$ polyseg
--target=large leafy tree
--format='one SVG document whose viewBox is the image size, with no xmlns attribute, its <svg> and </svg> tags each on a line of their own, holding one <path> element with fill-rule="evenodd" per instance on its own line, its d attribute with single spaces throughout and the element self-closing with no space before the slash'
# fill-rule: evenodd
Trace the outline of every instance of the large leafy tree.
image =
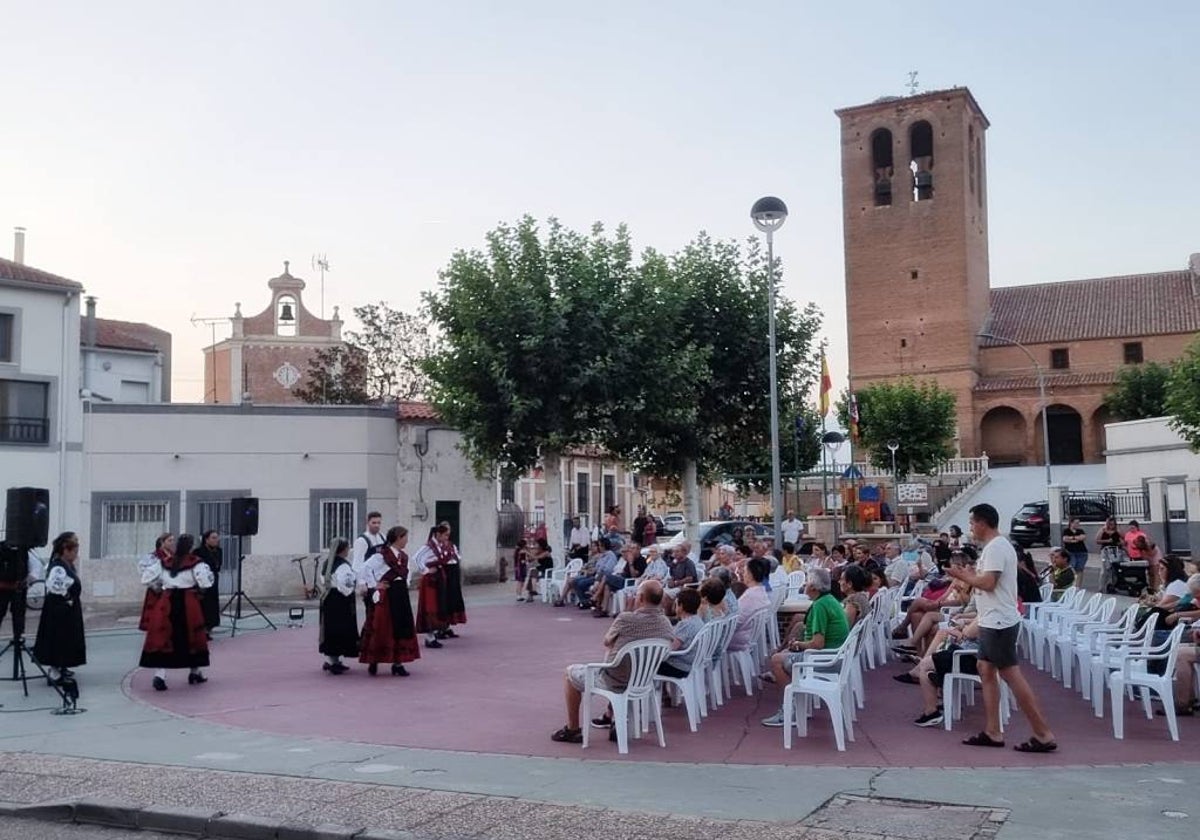
<svg viewBox="0 0 1200 840">
<path fill-rule="evenodd" d="M 1194 451 L 1200 451 L 1200 339 L 1191 343 L 1183 356 L 1172 365 L 1166 387 L 1166 396 L 1164 408 L 1171 417 L 1170 426 L 1182 435 Z"/>
<path fill-rule="evenodd" d="M 1104 404 L 1114 417 L 1124 421 L 1166 416 L 1167 383 L 1172 370 L 1167 366 L 1153 362 L 1124 368 L 1120 371 L 1112 388 L 1105 397 Z"/>
<path fill-rule="evenodd" d="M 900 444 L 895 454 L 896 474 L 901 480 L 912 474 L 929 473 L 953 455 L 956 403 L 954 395 L 931 381 L 916 382 L 907 379 L 894 382 L 878 383 L 856 391 L 859 413 L 859 441 L 869 452 L 870 460 L 877 468 L 891 470 L 892 454 L 887 445 L 890 440 Z M 844 392 L 837 405 L 839 419 L 844 427 L 849 428 L 848 394 Z"/>
<path fill-rule="evenodd" d="M 433 352 L 435 344 L 429 321 L 424 317 L 391 308 L 386 302 L 381 301 L 352 309 L 360 328 L 346 332 L 343 344 L 318 352 L 310 361 L 306 385 L 295 392 L 299 398 L 310 403 L 374 403 L 392 400 L 410 400 L 424 397 L 428 381 L 422 362 Z"/>
</svg>

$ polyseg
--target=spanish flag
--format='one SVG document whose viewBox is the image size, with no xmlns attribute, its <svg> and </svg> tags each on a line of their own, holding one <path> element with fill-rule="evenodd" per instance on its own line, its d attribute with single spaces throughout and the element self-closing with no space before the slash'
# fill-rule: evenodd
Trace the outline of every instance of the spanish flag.
<svg viewBox="0 0 1200 840">
<path fill-rule="evenodd" d="M 821 377 L 819 397 L 819 413 L 823 418 L 829 413 L 830 397 L 830 393 L 832 389 L 832 382 L 826 358 L 824 352 L 822 352 L 821 361 Z"/>
</svg>

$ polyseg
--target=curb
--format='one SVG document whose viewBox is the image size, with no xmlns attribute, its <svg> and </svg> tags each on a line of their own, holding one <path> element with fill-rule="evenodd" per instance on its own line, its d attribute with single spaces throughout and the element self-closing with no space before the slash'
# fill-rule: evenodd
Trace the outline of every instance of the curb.
<svg viewBox="0 0 1200 840">
<path fill-rule="evenodd" d="M 90 798 L 64 799 L 28 804 L 0 801 L 0 816 L 48 822 L 67 823 L 133 830 L 140 830 L 218 840 L 423 840 L 423 836 L 407 832 L 327 824 L 316 825 L 206 809 L 163 806 L 140 806 L 113 800 Z"/>
</svg>

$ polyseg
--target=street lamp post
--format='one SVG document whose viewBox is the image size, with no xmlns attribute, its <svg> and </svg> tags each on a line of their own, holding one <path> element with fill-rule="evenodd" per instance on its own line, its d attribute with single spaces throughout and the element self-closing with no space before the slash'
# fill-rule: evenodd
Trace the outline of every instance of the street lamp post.
<svg viewBox="0 0 1200 840">
<path fill-rule="evenodd" d="M 775 542 L 776 547 L 780 546 L 781 524 L 780 470 L 776 343 L 775 294 L 775 277 L 773 251 L 773 234 L 785 222 L 788 212 L 785 203 L 780 198 L 768 196 L 755 202 L 751 210 L 751 217 L 756 228 L 766 235 L 768 254 L 768 276 L 769 368 L 772 479 L 771 496 Z"/>
<path fill-rule="evenodd" d="M 893 484 L 893 502 L 895 506 L 895 510 L 893 510 L 893 521 L 898 528 L 899 503 L 898 490 L 898 480 L 896 460 L 896 453 L 900 446 L 899 442 L 895 439 L 888 439 L 886 446 L 891 455 L 891 461 Z"/>
<path fill-rule="evenodd" d="M 828 454 L 829 463 L 833 468 L 833 495 L 838 496 L 837 476 L 836 455 L 845 439 L 843 435 L 836 431 L 825 432 L 822 438 L 823 447 Z M 833 518 L 834 538 L 835 542 L 839 536 L 838 517 L 841 512 L 842 507 L 840 500 L 833 510 Z M 822 508 L 828 507 L 828 492 Z"/>
<path fill-rule="evenodd" d="M 1045 380 L 1044 369 L 1027 347 L 1012 339 L 984 332 L 980 332 L 977 337 L 995 341 L 1018 348 L 1028 357 L 1035 369 L 1038 384 L 1043 438 L 1043 455 L 1047 488 L 1052 484 L 1052 478 L 1048 427 L 1047 404 L 1045 390 Z"/>
</svg>

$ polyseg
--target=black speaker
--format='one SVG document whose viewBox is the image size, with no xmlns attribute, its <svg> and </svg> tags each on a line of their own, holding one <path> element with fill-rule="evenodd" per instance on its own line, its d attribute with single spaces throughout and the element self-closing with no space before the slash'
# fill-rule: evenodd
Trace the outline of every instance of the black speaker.
<svg viewBox="0 0 1200 840">
<path fill-rule="evenodd" d="M 259 517 L 259 501 L 257 497 L 241 497 L 231 499 L 231 507 L 230 526 L 231 534 L 235 536 L 252 536 L 257 534 Z"/>
<path fill-rule="evenodd" d="M 11 545 L 25 548 L 45 546 L 49 540 L 49 490 L 42 488 L 20 487 L 8 489 L 6 504 L 6 541 Z"/>
</svg>

